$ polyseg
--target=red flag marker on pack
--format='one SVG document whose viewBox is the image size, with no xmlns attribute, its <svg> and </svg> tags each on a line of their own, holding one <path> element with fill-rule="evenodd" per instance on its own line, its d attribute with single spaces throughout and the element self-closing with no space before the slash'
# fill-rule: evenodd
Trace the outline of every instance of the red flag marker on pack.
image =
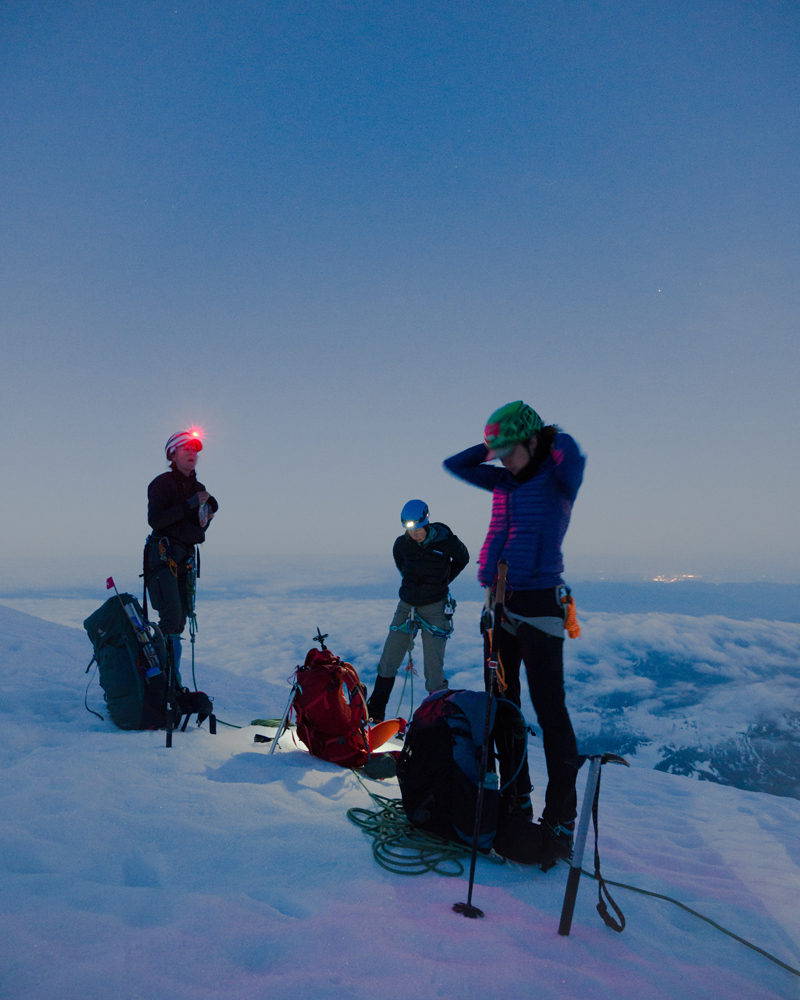
<svg viewBox="0 0 800 1000">
<path fill-rule="evenodd" d="M 106 582 L 106 586 L 107 590 L 110 589 L 114 588 L 116 590 L 115 584 L 113 578 L 114 577 L 109 577 Z"/>
</svg>

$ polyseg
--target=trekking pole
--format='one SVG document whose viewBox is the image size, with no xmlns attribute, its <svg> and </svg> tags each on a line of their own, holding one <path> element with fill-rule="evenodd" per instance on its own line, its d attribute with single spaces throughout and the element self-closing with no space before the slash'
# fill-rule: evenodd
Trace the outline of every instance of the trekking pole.
<svg viewBox="0 0 800 1000">
<path fill-rule="evenodd" d="M 410 683 L 410 699 L 409 718 L 413 718 L 414 704 L 413 679 L 414 669 L 412 654 L 418 627 L 415 624 L 416 608 L 412 607 L 409 619 L 413 630 L 409 632 L 410 636 L 408 656 L 409 660 L 407 677 Z M 399 705 L 398 707 L 398 715 L 399 713 Z"/>
<path fill-rule="evenodd" d="M 199 553 L 197 557 L 193 554 L 188 563 L 190 568 L 187 574 L 187 595 L 189 607 L 189 625 L 191 649 L 192 678 L 194 690 L 197 691 L 195 672 L 195 645 L 196 635 L 199 630 L 197 623 L 196 608 L 196 596 L 197 578 L 199 574 Z"/>
<path fill-rule="evenodd" d="M 289 716 L 296 692 L 301 689 L 296 680 L 292 684 L 289 698 L 278 728 L 276 735 L 273 739 L 268 755 L 273 755 L 278 742 L 278 740 L 282 733 L 285 725 Z M 327 639 L 327 636 L 322 637 Z"/>
<path fill-rule="evenodd" d="M 579 768 L 587 758 L 590 762 L 590 768 L 585 788 L 579 824 L 576 836 L 558 932 L 561 936 L 569 936 L 580 879 L 586 840 L 590 821 L 595 807 L 601 768 L 607 762 L 629 765 L 625 759 L 615 754 L 607 753 L 580 758 Z"/>
<path fill-rule="evenodd" d="M 175 728 L 175 669 L 174 665 L 175 655 L 175 639 L 167 635 L 167 701 L 165 721 L 166 733 L 166 748 L 172 748 L 172 735 Z"/>
<path fill-rule="evenodd" d="M 475 822 L 474 827 L 467 902 L 453 904 L 453 910 L 469 918 L 484 917 L 483 911 L 472 905 L 472 897 L 481 821 L 491 727 L 491 714 L 498 661 L 498 641 L 505 598 L 507 562 L 504 558 L 498 562 L 498 569 L 491 655 L 488 665 L 488 677 L 486 685 L 486 712 L 479 775 Z"/>
<path fill-rule="evenodd" d="M 415 624 L 415 617 L 416 609 L 412 607 L 409 617 L 403 626 L 396 627 L 391 626 L 389 631 L 405 631 L 409 634 L 408 657 L 408 663 L 405 669 L 403 684 L 396 710 L 396 716 L 399 717 L 400 709 L 404 699 L 406 688 L 411 679 L 409 720 L 413 715 L 413 677 L 414 669 L 412 652 L 415 644 L 415 639 L 419 626 Z"/>
</svg>

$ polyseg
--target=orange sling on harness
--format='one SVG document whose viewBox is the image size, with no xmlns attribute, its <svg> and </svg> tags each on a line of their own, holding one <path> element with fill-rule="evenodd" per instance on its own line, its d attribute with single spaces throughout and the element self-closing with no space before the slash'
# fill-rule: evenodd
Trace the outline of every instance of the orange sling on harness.
<svg viewBox="0 0 800 1000">
<path fill-rule="evenodd" d="M 570 594 L 566 594 L 561 599 L 561 603 L 566 606 L 566 617 L 564 626 L 570 638 L 576 638 L 581 636 L 581 629 L 577 617 L 574 599 Z"/>
</svg>

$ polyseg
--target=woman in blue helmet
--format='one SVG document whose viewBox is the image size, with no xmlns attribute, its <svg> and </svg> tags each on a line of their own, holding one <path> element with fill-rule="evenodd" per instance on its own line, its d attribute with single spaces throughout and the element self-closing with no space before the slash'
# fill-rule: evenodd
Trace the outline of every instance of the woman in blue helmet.
<svg viewBox="0 0 800 1000">
<path fill-rule="evenodd" d="M 368 703 L 370 717 L 376 721 L 384 720 L 387 703 L 399 668 L 409 650 L 410 632 L 404 628 L 412 613 L 421 626 L 426 690 L 431 692 L 448 686 L 443 671 L 445 647 L 451 623 L 445 612 L 449 586 L 469 562 L 469 551 L 447 525 L 438 522 L 430 523 L 428 505 L 420 500 L 411 500 L 402 508 L 401 519 L 405 532 L 394 542 L 393 557 L 402 577 L 398 604 L 379 664 L 375 687 Z"/>
</svg>

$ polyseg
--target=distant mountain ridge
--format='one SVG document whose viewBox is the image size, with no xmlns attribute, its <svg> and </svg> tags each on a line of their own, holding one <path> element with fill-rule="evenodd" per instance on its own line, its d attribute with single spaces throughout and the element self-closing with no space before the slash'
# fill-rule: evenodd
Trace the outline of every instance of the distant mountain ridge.
<svg viewBox="0 0 800 1000">
<path fill-rule="evenodd" d="M 397 599 L 400 580 L 391 559 L 372 556 L 236 557 L 216 554 L 213 549 L 203 553 L 203 572 L 198 591 L 201 598 L 220 600 L 275 596 L 318 599 L 355 600 Z M 669 582 L 583 579 L 568 572 L 565 579 L 573 590 L 578 611 L 597 611 L 618 614 L 660 612 L 695 616 L 719 615 L 743 621 L 761 619 L 800 623 L 800 583 L 751 582 L 717 583 L 694 579 Z M 0 560 L 0 599 L 87 598 L 103 600 L 107 575 L 112 571 L 120 589 L 141 594 L 141 559 L 128 554 L 101 558 L 55 559 L 45 562 Z M 483 601 L 482 588 L 477 584 L 475 566 L 471 564 L 450 587 L 457 601 Z"/>
<path fill-rule="evenodd" d="M 763 619 L 800 623 L 800 584 L 782 584 L 763 582 L 741 583 L 707 583 L 700 581 L 684 581 L 673 583 L 651 582 L 577 581 L 566 578 L 573 592 L 578 610 L 619 614 L 656 612 L 696 616 L 718 615 L 739 620 Z M 364 600 L 396 598 L 400 578 L 389 573 L 377 575 L 367 582 L 342 583 L 329 577 L 319 583 L 296 580 L 283 586 L 283 592 L 302 597 Z M 210 578 L 207 583 L 209 597 L 231 597 L 262 596 L 273 591 L 274 584 L 267 578 L 262 581 L 234 584 L 217 589 Z M 450 588 L 457 601 L 480 600 L 481 590 L 467 569 Z"/>
<path fill-rule="evenodd" d="M 767 582 L 739 583 L 708 583 L 701 581 L 681 581 L 673 583 L 651 582 L 633 583 L 606 581 L 580 581 L 572 585 L 577 606 L 587 611 L 598 611 L 618 614 L 655 612 L 681 614 L 696 616 L 719 615 L 740 620 L 763 619 L 800 623 L 800 584 L 779 584 Z"/>
</svg>

